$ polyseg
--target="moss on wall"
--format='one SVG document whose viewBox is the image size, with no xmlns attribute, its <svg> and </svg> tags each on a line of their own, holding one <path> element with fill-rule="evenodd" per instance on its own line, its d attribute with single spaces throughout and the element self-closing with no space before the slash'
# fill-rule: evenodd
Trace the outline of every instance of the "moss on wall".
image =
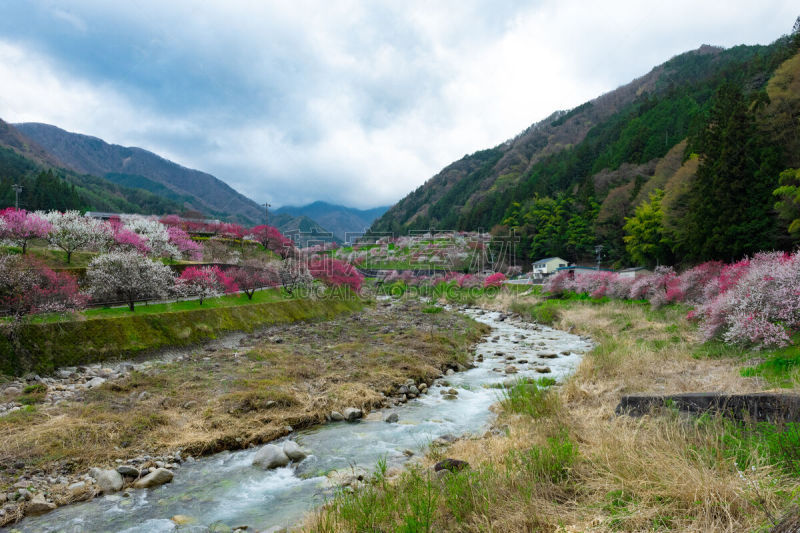
<svg viewBox="0 0 800 533">
<path fill-rule="evenodd" d="M 327 299 L 315 300 L 298 299 L 240 306 L 164 313 L 41 324 L 27 324 L 19 327 L 17 345 L 6 335 L 0 335 L 0 372 L 11 375 L 19 375 L 28 371 L 49 372 L 59 367 L 85 364 L 134 356 L 142 352 L 169 346 L 184 346 L 215 338 L 220 334 L 235 331 L 250 331 L 270 324 L 329 319 L 338 314 L 360 309 L 364 304 L 356 299 Z"/>
</svg>

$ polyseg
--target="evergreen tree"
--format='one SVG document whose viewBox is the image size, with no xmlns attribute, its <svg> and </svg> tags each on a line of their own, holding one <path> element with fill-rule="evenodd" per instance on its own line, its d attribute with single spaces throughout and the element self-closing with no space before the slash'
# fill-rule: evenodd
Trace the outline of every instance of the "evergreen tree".
<svg viewBox="0 0 800 533">
<path fill-rule="evenodd" d="M 683 242 L 685 257 L 695 260 L 734 259 L 774 246 L 774 221 L 771 211 L 771 195 L 775 179 L 768 173 L 778 161 L 773 149 L 765 147 L 739 87 L 727 82 L 717 91 L 705 129 L 692 145 L 699 148 L 701 160 L 693 187 L 686 223 L 678 241 Z"/>
</svg>

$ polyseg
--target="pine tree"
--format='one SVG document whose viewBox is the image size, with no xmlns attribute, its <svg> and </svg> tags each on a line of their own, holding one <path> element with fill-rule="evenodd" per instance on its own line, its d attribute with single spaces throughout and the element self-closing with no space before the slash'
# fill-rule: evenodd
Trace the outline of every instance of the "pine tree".
<svg viewBox="0 0 800 533">
<path fill-rule="evenodd" d="M 774 178 L 765 173 L 777 162 L 774 153 L 763 145 L 753 117 L 739 88 L 731 84 L 725 84 L 717 91 L 706 127 L 694 145 L 700 148 L 701 161 L 693 187 L 684 233 L 679 240 L 684 244 L 686 257 L 695 260 L 734 259 L 774 246 L 774 221 L 771 211 L 771 195 Z"/>
</svg>

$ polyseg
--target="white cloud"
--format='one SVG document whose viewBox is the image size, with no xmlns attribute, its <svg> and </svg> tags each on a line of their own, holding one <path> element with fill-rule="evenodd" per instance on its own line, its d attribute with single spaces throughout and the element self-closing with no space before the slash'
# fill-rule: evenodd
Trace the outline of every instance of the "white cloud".
<svg viewBox="0 0 800 533">
<path fill-rule="evenodd" d="M 748 2 L 696 3 L 685 0 L 656 4 L 630 1 L 594 3 L 571 1 L 527 3 L 470 1 L 437 3 L 285 2 L 252 3 L 245 0 L 200 4 L 186 0 L 166 3 L 153 1 L 133 4 L 77 1 L 49 12 L 86 35 L 73 43 L 76 53 L 58 53 L 61 36 L 34 35 L 24 38 L 0 37 L 0 116 L 6 120 L 46 122 L 122 144 L 142 146 L 183 164 L 213 173 L 253 199 L 278 204 L 307 202 L 322 199 L 363 207 L 395 202 L 450 162 L 470 152 L 498 144 L 557 109 L 570 108 L 626 82 L 672 56 L 705 43 L 727 45 L 770 41 L 791 27 L 796 7 L 785 1 L 757 7 Z"/>
</svg>

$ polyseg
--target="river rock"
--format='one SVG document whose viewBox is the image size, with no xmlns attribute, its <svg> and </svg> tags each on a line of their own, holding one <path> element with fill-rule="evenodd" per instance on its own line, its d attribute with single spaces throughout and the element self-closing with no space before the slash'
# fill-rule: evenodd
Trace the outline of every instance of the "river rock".
<svg viewBox="0 0 800 533">
<path fill-rule="evenodd" d="M 86 388 L 94 388 L 99 386 L 106 382 L 106 379 L 105 379 L 101 377 L 94 377 L 86 383 Z"/>
<path fill-rule="evenodd" d="M 189 516 L 185 515 L 178 514 L 171 517 L 171 521 L 178 525 L 187 525 L 195 522 L 195 519 Z"/>
<path fill-rule="evenodd" d="M 137 468 L 127 465 L 121 465 L 117 467 L 116 471 L 123 476 L 131 477 L 135 478 L 139 476 L 139 471 Z"/>
<path fill-rule="evenodd" d="M 149 488 L 159 486 L 169 482 L 173 479 L 174 475 L 171 471 L 163 468 L 158 468 L 148 474 L 134 483 L 134 488 Z"/>
<path fill-rule="evenodd" d="M 542 353 L 538 354 L 538 357 L 548 359 L 553 359 L 558 357 L 558 354 L 554 353 Z"/>
<path fill-rule="evenodd" d="M 450 388 L 447 392 L 447 394 L 452 395 L 458 395 L 458 391 L 456 389 L 452 388 Z"/>
<path fill-rule="evenodd" d="M 290 460 L 289 458 L 282 448 L 273 444 L 266 444 L 262 449 L 257 452 L 253 460 L 253 465 L 266 469 L 271 469 L 279 467 L 283 467 L 289 464 Z"/>
<path fill-rule="evenodd" d="M 404 385 L 403 385 L 398 388 L 397 392 L 399 395 L 402 394 L 406 394 L 410 391 L 409 390 L 408 386 Z"/>
<path fill-rule="evenodd" d="M 341 412 L 336 411 L 333 411 L 330 413 L 330 417 L 332 421 L 342 421 L 345 419 Z"/>
<path fill-rule="evenodd" d="M 513 365 L 507 365 L 504 370 L 505 373 L 508 374 L 513 374 L 517 373 L 517 368 Z"/>
<path fill-rule="evenodd" d="M 343 413 L 345 420 L 349 422 L 353 422 L 363 417 L 363 413 L 361 409 L 351 407 L 345 409 Z"/>
<path fill-rule="evenodd" d="M 93 468 L 89 470 L 89 475 L 95 479 L 100 490 L 106 494 L 120 491 L 124 483 L 122 476 L 117 470 Z"/>
<path fill-rule="evenodd" d="M 295 442 L 290 440 L 288 440 L 283 443 L 283 452 L 290 460 L 295 461 L 301 461 L 306 458 L 308 454 Z"/>
<path fill-rule="evenodd" d="M 444 470 L 452 472 L 457 472 L 469 467 L 469 464 L 465 461 L 450 458 L 446 458 L 441 461 L 435 464 L 434 471 L 438 472 Z"/>
<path fill-rule="evenodd" d="M 536 367 L 534 370 L 538 373 L 550 373 L 551 371 L 551 369 L 550 368 L 545 366 L 546 367 Z"/>
<path fill-rule="evenodd" d="M 398 414 L 396 413 L 390 413 L 384 420 L 385 422 L 390 423 L 394 423 L 398 422 L 399 418 Z"/>
<path fill-rule="evenodd" d="M 415 385 L 411 385 L 408 390 L 410 391 L 408 392 L 414 395 L 419 395 L 420 391 Z"/>
<path fill-rule="evenodd" d="M 25 514 L 29 516 L 40 515 L 56 509 L 56 505 L 45 500 L 44 496 L 40 494 L 31 499 L 25 506 Z"/>
<path fill-rule="evenodd" d="M 433 444 L 439 445 L 441 446 L 448 445 L 456 441 L 457 437 L 451 434 L 445 434 L 440 436 L 433 440 Z"/>
</svg>

